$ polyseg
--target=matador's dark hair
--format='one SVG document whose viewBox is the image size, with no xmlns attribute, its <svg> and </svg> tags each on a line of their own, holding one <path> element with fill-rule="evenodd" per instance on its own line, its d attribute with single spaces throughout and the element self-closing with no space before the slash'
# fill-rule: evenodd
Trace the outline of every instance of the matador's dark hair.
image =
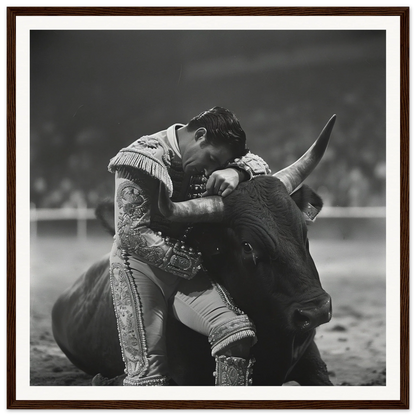
<svg viewBox="0 0 416 416">
<path fill-rule="evenodd" d="M 234 156 L 232 157 L 240 157 L 246 154 L 248 150 L 246 147 L 246 135 L 240 124 L 240 123 L 235 114 L 229 110 L 222 107 L 217 106 L 203 112 L 191 119 L 187 126 L 188 131 L 194 131 L 203 126 L 207 131 L 206 140 L 213 145 L 226 145 L 232 152 Z"/>
</svg>

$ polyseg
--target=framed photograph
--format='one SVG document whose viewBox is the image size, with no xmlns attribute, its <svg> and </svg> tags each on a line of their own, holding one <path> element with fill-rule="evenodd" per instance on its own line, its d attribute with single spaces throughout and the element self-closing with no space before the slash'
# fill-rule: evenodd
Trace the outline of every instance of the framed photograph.
<svg viewBox="0 0 416 416">
<path fill-rule="evenodd" d="M 409 409 L 409 7 L 283 7 L 195 8 L 85 7 L 8 7 L 7 12 L 7 347 L 7 408 L 13 409 Z M 138 289 L 139 309 L 125 322 L 118 308 L 118 328 L 111 300 L 108 256 L 115 238 L 97 219 L 97 207 L 110 206 L 105 218 L 109 229 L 114 217 L 114 175 L 108 172 L 109 161 L 140 138 L 175 125 L 185 129 L 189 120 L 217 106 L 232 110 L 244 128 L 249 154 L 213 163 L 238 173 L 234 205 L 225 198 L 211 197 L 236 211 L 231 222 L 219 226 L 224 237 L 213 240 L 222 260 L 207 266 L 208 237 L 201 238 L 205 269 L 222 274 L 225 266 L 232 282 L 219 278 L 218 291 L 232 312 L 254 323 L 250 331 L 231 336 L 227 325 L 222 345 L 210 331 L 210 339 L 194 332 L 162 332 L 168 346 L 169 385 L 123 385 L 134 370 L 123 361 L 133 348 L 150 367 L 146 322 L 141 324 L 143 303 Z M 247 203 L 240 188 L 248 191 L 271 175 L 293 207 L 278 218 L 257 213 L 249 222 L 235 220 Z M 250 364 L 242 370 L 243 379 L 233 376 L 233 363 L 250 360 L 228 352 L 222 368 L 217 350 L 240 343 L 242 337 L 251 337 Z M 314 164 L 302 178 L 288 187 L 280 173 L 304 156 Z M 263 210 L 277 195 L 264 190 L 251 199 Z M 182 137 L 168 154 L 185 158 Z M 107 276 L 103 287 L 88 283 L 94 273 Z M 246 238 L 238 247 L 241 259 L 230 251 L 241 233 Z M 141 335 L 130 341 L 122 324 Z M 208 178 L 203 189 L 210 189 L 211 172 L 201 169 Z M 327 142 L 311 148 L 317 137 Z M 183 345 L 173 354 L 169 345 Z M 173 297 L 162 291 L 169 306 Z M 152 170 L 157 180 L 163 174 Z M 244 272 L 235 272 L 244 263 Z"/>
</svg>

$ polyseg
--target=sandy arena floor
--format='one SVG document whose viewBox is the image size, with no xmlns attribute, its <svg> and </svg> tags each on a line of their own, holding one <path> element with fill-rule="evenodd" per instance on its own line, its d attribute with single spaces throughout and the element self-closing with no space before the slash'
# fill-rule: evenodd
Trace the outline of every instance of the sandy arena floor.
<svg viewBox="0 0 416 416">
<path fill-rule="evenodd" d="M 384 242 L 320 240 L 311 241 L 311 251 L 321 277 L 322 285 L 333 298 L 333 319 L 327 324 L 318 329 L 317 342 L 323 357 L 327 364 L 334 385 L 386 385 L 386 354 L 385 297 L 386 293 L 385 276 L 385 247 Z M 107 252 L 111 244 L 111 238 L 90 238 L 87 245 L 76 244 L 74 237 L 41 237 L 32 242 L 31 265 L 31 331 L 30 384 L 37 386 L 79 386 L 90 385 L 91 377 L 73 366 L 55 343 L 52 335 L 50 313 L 54 302 L 63 290 L 68 286 L 95 260 Z"/>
</svg>

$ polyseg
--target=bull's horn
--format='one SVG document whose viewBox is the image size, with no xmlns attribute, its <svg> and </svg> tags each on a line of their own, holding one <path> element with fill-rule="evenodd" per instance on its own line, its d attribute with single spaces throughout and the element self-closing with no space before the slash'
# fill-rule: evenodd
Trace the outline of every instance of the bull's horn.
<svg viewBox="0 0 416 416">
<path fill-rule="evenodd" d="M 159 188 L 159 195 L 158 206 L 161 214 L 168 219 L 174 222 L 185 222 L 189 223 L 204 222 L 220 222 L 223 220 L 224 208 L 223 198 L 219 196 L 211 196 L 179 202 L 172 202 L 169 197 L 166 188 L 161 184 Z"/>
<path fill-rule="evenodd" d="M 303 182 L 319 163 L 325 151 L 330 138 L 331 132 L 336 120 L 336 115 L 334 114 L 329 120 L 323 129 L 318 138 L 303 156 L 302 156 L 295 162 L 289 166 L 281 170 L 273 175 L 282 181 L 290 194 Z"/>
</svg>

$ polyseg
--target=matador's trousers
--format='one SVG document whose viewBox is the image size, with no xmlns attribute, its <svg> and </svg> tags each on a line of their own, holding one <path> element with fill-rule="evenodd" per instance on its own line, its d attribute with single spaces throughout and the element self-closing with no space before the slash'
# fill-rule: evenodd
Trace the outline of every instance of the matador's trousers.
<svg viewBox="0 0 416 416">
<path fill-rule="evenodd" d="M 166 385 L 169 379 L 165 333 L 169 299 L 173 304 L 173 311 L 177 319 L 190 328 L 208 337 L 213 356 L 217 356 L 230 345 L 244 339 L 251 339 L 253 345 L 256 340 L 254 326 L 246 315 L 233 306 L 226 293 L 219 285 L 213 284 L 205 273 L 199 273 L 190 281 L 149 265 L 133 257 L 121 253 L 114 244 L 110 260 L 110 278 L 121 348 L 127 376 L 124 381 L 124 385 Z"/>
</svg>

